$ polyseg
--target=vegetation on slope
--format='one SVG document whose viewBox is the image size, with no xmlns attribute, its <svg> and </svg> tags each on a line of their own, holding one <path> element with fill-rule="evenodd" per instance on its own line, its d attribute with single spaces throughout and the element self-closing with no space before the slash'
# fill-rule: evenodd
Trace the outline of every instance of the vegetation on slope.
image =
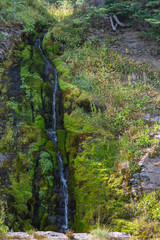
<svg viewBox="0 0 160 240">
<path fill-rule="evenodd" d="M 146 112 L 156 112 L 153 95 L 158 99 L 159 94 L 154 88 L 159 86 L 159 72 L 152 69 L 147 65 L 138 63 L 130 59 L 122 58 L 118 53 L 114 52 L 109 48 L 108 43 L 113 39 L 105 39 L 104 44 L 101 46 L 97 39 L 91 41 L 87 41 L 87 22 L 77 14 L 69 17 L 63 18 L 54 28 L 50 28 L 48 35 L 44 38 L 43 45 L 46 51 L 50 55 L 50 43 L 47 38 L 52 39 L 57 46 L 57 58 L 51 57 L 58 71 L 60 88 L 63 92 L 64 110 L 64 126 L 67 131 L 66 146 L 66 150 L 69 156 L 70 176 L 70 193 L 72 197 L 71 204 L 76 201 L 76 212 L 72 226 L 77 231 L 87 231 L 99 224 L 104 224 L 111 228 L 112 231 L 123 231 L 131 233 L 137 237 L 145 239 L 148 237 L 152 238 L 154 234 L 158 235 L 159 215 L 154 211 L 158 205 L 158 193 L 147 194 L 144 198 L 139 196 L 132 196 L 130 179 L 134 173 L 140 170 L 137 164 L 146 148 L 152 146 L 157 146 L 157 141 L 152 138 L 153 134 L 160 128 L 157 124 L 152 126 L 143 120 L 143 117 Z M 145 205 L 153 205 L 151 210 L 155 213 L 148 216 L 148 211 L 145 215 Z M 136 83 L 132 78 L 132 73 L 139 77 Z M 66 45 L 64 53 L 58 50 L 63 49 L 64 41 Z M 124 163 L 128 163 L 128 167 L 124 167 Z M 141 199 L 137 206 L 137 198 Z M 134 201 L 130 201 L 133 197 Z"/>
<path fill-rule="evenodd" d="M 47 10 L 47 2 L 45 1 L 38 0 L 34 1 L 26 0 L 27 1 L 19 0 L 8 1 L 6 0 L 2 0 L 0 4 L 0 10 L 1 20 L 7 24 L 22 24 L 24 28 L 23 32 L 33 32 L 35 31 L 35 27 L 40 27 L 48 25 L 52 21 L 52 17 L 51 16 Z"/>
</svg>

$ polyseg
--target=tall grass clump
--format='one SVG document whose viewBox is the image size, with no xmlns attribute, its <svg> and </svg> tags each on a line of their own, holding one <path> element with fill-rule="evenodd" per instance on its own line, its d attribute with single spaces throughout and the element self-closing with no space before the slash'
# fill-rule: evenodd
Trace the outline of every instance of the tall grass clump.
<svg viewBox="0 0 160 240">
<path fill-rule="evenodd" d="M 98 228 L 91 231 L 91 235 L 93 235 L 93 239 L 98 240 L 110 240 L 111 239 L 109 235 L 109 230 L 105 228 L 98 227 Z"/>
</svg>

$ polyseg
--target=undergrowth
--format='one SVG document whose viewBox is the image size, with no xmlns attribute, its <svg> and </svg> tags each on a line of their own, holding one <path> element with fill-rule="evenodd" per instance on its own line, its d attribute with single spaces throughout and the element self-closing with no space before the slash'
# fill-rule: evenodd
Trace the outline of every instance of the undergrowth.
<svg viewBox="0 0 160 240">
<path fill-rule="evenodd" d="M 56 66 L 58 72 L 60 88 L 63 92 L 64 110 L 64 125 L 67 131 L 66 148 L 69 157 L 70 175 L 70 190 L 72 198 L 76 201 L 76 211 L 72 227 L 77 231 L 89 231 L 97 226 L 98 222 L 108 225 L 112 231 L 124 231 L 145 239 L 149 236 L 154 238 L 154 236 L 159 234 L 156 226 L 159 226 L 156 218 L 159 214 L 152 215 L 147 220 L 147 214 L 142 217 L 143 213 L 143 197 L 138 205 L 133 201 L 131 201 L 132 197 L 130 179 L 133 173 L 139 171 L 138 164 L 146 148 L 156 145 L 157 141 L 152 137 L 156 131 L 158 125 L 151 125 L 144 121 L 143 116 L 147 111 L 152 114 L 158 110 L 155 106 L 155 100 L 159 98 L 159 93 L 154 89 L 159 87 L 159 71 L 152 69 L 149 65 L 137 63 L 136 61 L 123 57 L 109 48 L 107 40 L 103 45 L 97 40 L 87 41 L 88 29 L 95 16 L 117 13 L 117 8 L 122 15 L 130 13 L 132 17 L 136 13 L 137 5 L 132 5 L 131 9 L 127 4 L 128 9 L 122 7 L 127 2 L 123 2 L 114 6 L 110 4 L 108 10 L 104 8 L 99 9 L 91 8 L 86 9 L 86 15 L 77 11 L 70 14 L 65 17 L 58 16 L 58 24 L 49 30 L 51 40 L 57 43 L 57 46 L 65 46 L 65 50 L 57 53 L 50 58 Z M 44 50 L 50 54 L 51 51 L 49 39 L 44 38 Z M 148 193 L 148 197 L 154 205 L 154 198 Z M 153 230 L 153 234 L 150 234 L 147 229 L 147 225 Z M 125 162 L 128 166 L 124 170 L 122 166 Z M 136 81 L 131 76 L 136 75 Z"/>
</svg>

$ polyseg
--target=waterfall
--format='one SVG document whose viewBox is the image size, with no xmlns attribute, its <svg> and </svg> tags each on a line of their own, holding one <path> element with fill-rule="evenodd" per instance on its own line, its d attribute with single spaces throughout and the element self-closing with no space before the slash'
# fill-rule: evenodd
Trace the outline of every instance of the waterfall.
<svg viewBox="0 0 160 240">
<path fill-rule="evenodd" d="M 59 203 L 60 209 L 58 219 L 59 217 L 58 224 L 59 222 L 58 227 L 62 230 L 60 231 L 64 231 L 68 229 L 68 199 L 69 201 L 68 190 L 67 177 L 65 173 L 64 168 L 63 161 L 59 150 L 57 150 L 57 156 L 59 160 L 59 175 L 60 179 L 59 196 L 60 196 Z M 49 81 L 49 74 L 51 70 L 52 72 L 53 70 L 55 79 L 53 87 L 53 118 L 52 129 L 48 129 L 47 133 L 50 138 L 54 143 L 57 148 L 57 136 L 56 132 L 57 126 L 56 107 L 56 95 L 58 87 L 58 82 L 57 71 L 55 67 L 47 58 L 44 54 L 41 47 L 41 41 L 40 37 L 38 37 L 35 43 L 35 45 L 40 51 L 43 57 L 45 65 L 45 81 Z"/>
</svg>

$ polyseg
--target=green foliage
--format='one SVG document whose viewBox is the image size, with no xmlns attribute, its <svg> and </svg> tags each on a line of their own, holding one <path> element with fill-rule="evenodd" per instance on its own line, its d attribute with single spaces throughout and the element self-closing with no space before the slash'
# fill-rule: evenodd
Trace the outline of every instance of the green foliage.
<svg viewBox="0 0 160 240">
<path fill-rule="evenodd" d="M 49 180 L 49 178 L 51 179 L 52 177 L 49 173 L 53 172 L 53 164 L 51 160 L 50 154 L 46 152 L 42 152 L 41 155 L 40 163 L 41 165 L 43 175 L 45 175 Z"/>
<path fill-rule="evenodd" d="M 18 215 L 23 216 L 23 214 L 27 214 L 28 210 L 27 205 L 29 199 L 31 199 L 32 195 L 32 185 L 31 176 L 29 173 L 28 175 L 24 174 L 19 174 L 19 178 L 20 180 L 18 183 L 17 180 L 12 176 L 10 176 L 10 180 L 12 184 L 10 187 L 9 192 L 14 199 L 15 199 L 15 203 L 14 205 L 16 209 Z"/>
<path fill-rule="evenodd" d="M 6 21 L 11 21 L 16 24 L 19 23 L 23 23 L 23 27 L 24 27 L 23 31 L 26 32 L 33 33 L 35 30 L 36 25 L 44 26 L 53 21 L 53 19 L 49 13 L 48 9 L 47 11 L 47 6 L 45 1 L 41 1 L 37 0 L 33 2 L 29 0 L 23 1 L 25 0 L 15 0 L 11 1 L 3 0 L 1 3 L 1 19 Z"/>
<path fill-rule="evenodd" d="M 40 228 L 41 231 L 44 230 L 44 229 L 48 223 L 47 224 L 48 218 L 48 213 L 45 213 L 42 218 Z"/>
<path fill-rule="evenodd" d="M 135 232 L 135 224 L 132 220 L 135 216 L 135 204 L 131 205 L 132 213 L 127 210 L 126 202 L 129 200 L 129 183 L 128 183 L 130 176 L 128 171 L 133 172 L 139 171 L 137 164 L 143 148 L 150 146 L 153 142 L 151 138 L 152 133 L 142 119 L 143 114 L 153 107 L 150 91 L 153 91 L 151 84 L 158 82 L 158 71 L 152 71 L 147 65 L 139 64 L 132 60 L 122 58 L 117 52 L 113 53 L 106 44 L 99 46 L 96 42 L 91 43 L 87 42 L 77 49 L 78 44 L 73 42 L 73 46 L 69 45 L 69 40 L 62 37 L 66 37 L 64 28 L 69 18 L 65 18 L 58 26 L 59 36 L 56 40 L 60 41 L 64 41 L 68 44 L 64 53 L 53 61 L 57 69 L 60 87 L 63 92 L 64 110 L 64 126 L 67 131 L 66 144 L 66 151 L 69 158 L 69 163 L 70 179 L 69 190 L 71 198 L 76 201 L 76 211 L 74 221 L 71 226 L 77 231 L 88 231 L 99 223 L 104 224 L 108 223 L 114 231 L 125 231 L 131 233 Z M 125 10 L 133 16 L 139 7 L 136 3 L 133 8 L 123 7 L 126 2 L 115 6 L 110 6 L 109 13 L 114 12 L 119 8 L 125 15 Z M 146 72 L 148 80 L 145 83 L 141 81 L 133 82 L 129 75 L 132 73 L 142 76 L 142 72 Z M 130 169 L 125 171 L 124 175 L 117 170 L 118 162 L 131 161 Z M 85 19 L 77 17 L 74 23 L 71 24 L 72 28 Z M 126 187 L 122 189 L 122 179 L 126 178 Z M 99 12 L 106 14 L 105 9 L 97 10 L 97 17 Z M 96 15 L 96 11 L 93 10 L 89 17 Z M 50 35 L 52 40 L 56 33 L 52 35 L 50 29 Z"/>
<path fill-rule="evenodd" d="M 65 131 L 63 130 L 57 130 L 58 145 L 58 148 L 61 154 L 64 164 L 65 164 L 69 163 L 67 161 L 66 151 L 65 146 Z"/>
<path fill-rule="evenodd" d="M 144 196 L 137 205 L 136 207 L 137 213 L 137 215 L 142 215 L 140 216 L 145 217 L 146 220 L 158 220 L 159 222 L 160 218 L 159 212 L 160 206 L 159 199 L 160 195 L 159 191 L 153 191 L 152 193 L 146 194 Z"/>
<path fill-rule="evenodd" d="M 5 222 L 6 214 L 6 204 L 4 200 L 2 199 L 0 199 L 0 235 L 6 233 L 8 231 L 8 227 L 6 226 L 4 222 Z"/>
<path fill-rule="evenodd" d="M 45 129 L 45 123 L 43 117 L 40 115 L 38 115 L 35 119 L 35 126 L 36 126 L 41 129 Z"/>
</svg>

